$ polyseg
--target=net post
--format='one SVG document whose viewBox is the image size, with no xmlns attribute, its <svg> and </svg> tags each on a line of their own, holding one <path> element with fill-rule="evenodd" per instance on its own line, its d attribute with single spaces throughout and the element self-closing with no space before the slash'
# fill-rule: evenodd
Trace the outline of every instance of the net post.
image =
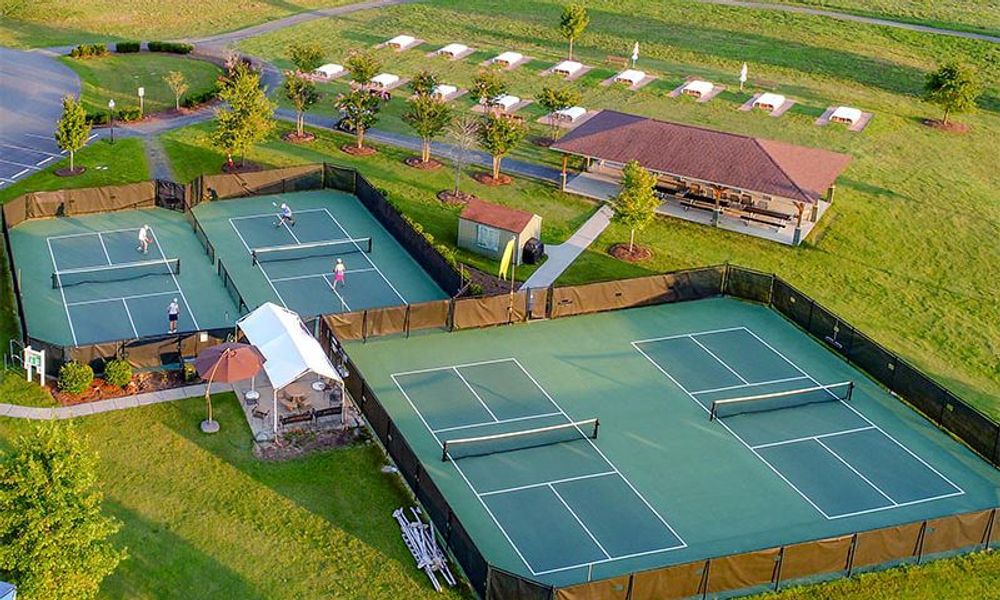
<svg viewBox="0 0 1000 600">
<path fill-rule="evenodd" d="M 850 380 L 848 384 L 847 392 L 845 400 L 847 401 L 851 401 L 853 397 L 853 393 L 855 386 L 854 380 Z"/>
<path fill-rule="evenodd" d="M 58 289 L 59 287 L 58 274 L 54 272 L 51 274 L 52 288 L 54 289 Z"/>
<path fill-rule="evenodd" d="M 598 436 L 599 429 L 600 427 L 600 423 L 599 419 L 595 419 L 592 439 L 596 439 Z"/>
<path fill-rule="evenodd" d="M 251 250 L 251 252 L 252 266 L 256 266 L 259 264 L 257 255 L 256 250 Z"/>
<path fill-rule="evenodd" d="M 441 457 L 442 462 L 447 462 L 448 457 L 448 453 L 447 440 L 443 442 L 442 447 L 442 459 Z"/>
</svg>

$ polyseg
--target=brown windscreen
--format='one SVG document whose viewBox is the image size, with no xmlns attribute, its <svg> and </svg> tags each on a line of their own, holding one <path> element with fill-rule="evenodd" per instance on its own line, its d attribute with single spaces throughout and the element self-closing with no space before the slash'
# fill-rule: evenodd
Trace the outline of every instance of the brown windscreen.
<svg viewBox="0 0 1000 600">
<path fill-rule="evenodd" d="M 843 536 L 787 546 L 785 548 L 781 563 L 781 580 L 786 581 L 815 575 L 833 573 L 847 570 L 850 549 L 852 544 L 853 536 Z"/>
<path fill-rule="evenodd" d="M 365 337 L 374 336 L 380 336 L 404 333 L 406 329 L 408 306 L 402 305 L 367 310 L 367 326 L 368 330 Z"/>
<path fill-rule="evenodd" d="M 975 513 L 948 516 L 927 521 L 921 552 L 925 555 L 970 548 L 985 543 L 989 524 L 992 517 L 992 510 Z"/>
<path fill-rule="evenodd" d="M 709 593 L 737 590 L 773 583 L 776 574 L 780 549 L 776 548 L 733 555 L 712 559 L 708 580 L 708 589 Z"/>
<path fill-rule="evenodd" d="M 220 199 L 257 195 L 276 194 L 312 189 L 319 189 L 323 187 L 323 165 L 303 165 L 249 173 L 208 175 L 202 178 L 202 194 L 212 196 L 212 189 Z"/>
<path fill-rule="evenodd" d="M 517 292 L 512 295 L 508 294 L 455 300 L 454 305 L 453 325 L 455 329 L 476 328 L 525 321 L 526 292 Z"/>
<path fill-rule="evenodd" d="M 348 313 L 341 313 L 325 315 L 323 318 L 329 328 L 339 340 L 356 340 L 364 338 L 364 319 L 365 315 L 364 311 L 356 311 Z"/>
<path fill-rule="evenodd" d="M 892 562 L 913 557 L 917 555 L 920 532 L 922 528 L 922 523 L 912 523 L 858 534 L 858 538 L 853 563 L 854 568 Z"/>
<path fill-rule="evenodd" d="M 630 600 L 672 600 L 686 598 L 700 594 L 703 590 L 703 583 L 707 561 L 698 561 L 690 563 L 666 567 L 659 569 L 634 573 Z"/>
<path fill-rule="evenodd" d="M 629 575 L 624 575 L 617 577 L 595 581 L 558 589 L 556 595 L 556 600 L 624 600 L 628 599 L 629 581 Z"/>
<path fill-rule="evenodd" d="M 148 181 L 132 184 L 53 191 L 34 192 L 26 195 L 24 202 L 26 218 L 42 218 L 124 210 L 154 207 L 156 200 L 156 189 L 154 181 Z"/>
<path fill-rule="evenodd" d="M 530 289 L 531 296 L 529 301 L 530 309 L 530 319 L 542 319 L 547 317 L 547 305 L 549 292 L 549 288 Z"/>
<path fill-rule="evenodd" d="M 11 228 L 19 224 L 27 219 L 27 195 L 22 195 L 8 202 L 3 205 L 3 213 L 5 222 L 7 228 Z"/>
<path fill-rule="evenodd" d="M 408 327 L 408 331 L 437 328 L 446 329 L 448 325 L 448 318 L 450 303 L 448 300 L 438 300 L 423 303 L 410 305 L 410 311 Z"/>
<path fill-rule="evenodd" d="M 674 299 L 666 277 L 661 274 L 647 277 L 558 288 L 553 289 L 552 317 L 556 318 L 672 301 Z"/>
<path fill-rule="evenodd" d="M 72 214 L 69 204 L 67 195 L 65 191 L 43 191 L 26 194 L 27 218 L 43 218 L 57 216 L 66 216 Z"/>
</svg>

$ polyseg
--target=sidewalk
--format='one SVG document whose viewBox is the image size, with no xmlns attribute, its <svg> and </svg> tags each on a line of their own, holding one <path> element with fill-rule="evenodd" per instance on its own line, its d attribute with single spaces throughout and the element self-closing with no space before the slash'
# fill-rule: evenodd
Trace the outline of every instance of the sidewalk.
<svg viewBox="0 0 1000 600">
<path fill-rule="evenodd" d="M 204 395 L 208 384 L 198 384 L 190 386 L 135 395 L 70 406 L 40 408 L 0 403 L 0 417 L 34 420 L 60 420 L 166 402 Z M 233 386 L 221 384 L 213 384 L 212 394 L 233 391 Z"/>
<path fill-rule="evenodd" d="M 522 285 L 520 289 L 538 288 L 549 287 L 575 260 L 608 226 L 613 212 L 610 206 L 604 204 L 563 244 L 546 246 L 547 260 Z"/>
</svg>

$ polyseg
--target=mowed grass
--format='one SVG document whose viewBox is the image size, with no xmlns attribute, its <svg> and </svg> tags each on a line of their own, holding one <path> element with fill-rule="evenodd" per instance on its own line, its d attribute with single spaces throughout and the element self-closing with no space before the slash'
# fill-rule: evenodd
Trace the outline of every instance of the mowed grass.
<svg viewBox="0 0 1000 600">
<path fill-rule="evenodd" d="M 995 0 L 974 0 L 952 1 L 928 0 L 762 0 L 768 2 L 804 6 L 923 25 L 934 27 L 994 35 L 1000 35 L 1000 7 Z"/>
<path fill-rule="evenodd" d="M 113 54 L 103 57 L 80 59 L 65 57 L 60 59 L 78 74 L 82 84 L 80 99 L 89 113 L 107 113 L 109 99 L 114 99 L 118 109 L 139 107 L 138 88 L 143 87 L 145 93 L 143 107 L 146 115 L 175 108 L 174 94 L 163 79 L 172 71 L 182 72 L 189 87 L 185 95 L 198 95 L 214 88 L 218 77 L 222 74 L 222 69 L 215 64 L 178 55 L 141 52 L 129 54 Z"/>
<path fill-rule="evenodd" d="M 309 10 L 350 4 L 352 0 L 293 0 L 271 1 L 249 0 L 204 0 L 197 2 L 178 2 L 174 0 L 75 0 L 68 2 L 61 0 L 32 0 L 20 3 L 19 9 L 0 20 L 0 45 L 29 48 L 68 45 L 97 41 L 120 40 L 164 40 L 205 36 L 247 27 Z"/>
<path fill-rule="evenodd" d="M 87 436 L 89 447 L 100 455 L 99 478 L 106 497 L 105 510 L 124 522 L 115 543 L 128 548 L 129 558 L 102 584 L 101 599 L 162 600 L 174 598 L 239 599 L 353 598 L 366 600 L 410 598 L 458 598 L 468 594 L 453 588 L 442 594 L 435 592 L 424 573 L 418 570 L 400 537 L 398 525 L 391 515 L 396 508 L 414 504 L 395 475 L 382 473 L 383 454 L 374 443 L 316 454 L 289 462 L 263 463 L 251 455 L 251 436 L 236 398 L 231 393 L 214 396 L 215 415 L 222 425 L 221 433 L 207 437 L 197 429 L 206 407 L 200 398 L 99 415 L 75 421 L 79 431 Z M 31 422 L 0 419 L 0 448 L 8 448 L 15 436 L 31 433 Z"/>
<path fill-rule="evenodd" d="M 662 218 L 638 237 L 655 249 L 655 258 L 639 266 L 627 265 L 606 256 L 607 247 L 628 237 L 620 227 L 612 227 L 562 277 L 559 283 L 577 283 L 729 261 L 778 274 L 919 365 L 994 417 L 1000 417 L 1000 302 L 999 260 L 1000 205 L 996 202 L 997 164 L 995 140 L 1000 133 L 1000 47 L 989 43 L 843 22 L 827 18 L 697 3 L 650 3 L 627 0 L 591 3 L 591 26 L 577 45 L 577 57 L 595 69 L 574 83 L 588 108 L 608 108 L 847 153 L 855 159 L 839 181 L 836 203 L 804 246 L 793 248 Z M 536 60 L 510 73 L 511 93 L 528 98 L 550 80 L 537 74 L 565 56 L 565 44 L 556 30 L 561 4 L 522 0 L 498 2 L 440 0 L 315 21 L 245 41 L 244 50 L 282 62 L 286 46 L 293 41 L 317 41 L 330 48 L 329 59 L 337 62 L 353 47 L 372 45 L 402 30 L 427 40 L 426 45 L 400 54 L 382 50 L 386 71 L 408 77 L 424 66 L 439 72 L 446 82 L 467 86 L 482 60 L 513 48 Z M 938 109 L 919 100 L 925 73 L 951 58 L 975 64 L 987 84 L 977 114 L 958 116 L 972 127 L 968 135 L 948 135 L 922 126 L 923 118 L 940 116 Z M 628 55 L 635 40 L 641 41 L 639 66 L 659 78 L 638 93 L 599 84 L 615 72 L 603 63 L 607 55 Z M 876 113 L 866 131 L 855 135 L 837 126 L 817 127 L 812 123 L 828 106 L 849 104 Z M 781 119 L 736 110 L 752 93 L 775 89 L 798 101 Z M 705 105 L 666 95 L 691 75 L 727 85 L 727 90 Z M 477 47 L 477 54 L 454 64 L 424 54 L 452 41 Z M 378 126 L 405 132 L 396 104 Z M 751 85 L 740 93 L 736 76 L 743 61 L 749 62 Z M 544 162 L 555 164 L 555 154 L 525 145 L 514 156 L 546 155 Z M 542 112 L 530 105 L 524 115 L 530 120 Z"/>
</svg>

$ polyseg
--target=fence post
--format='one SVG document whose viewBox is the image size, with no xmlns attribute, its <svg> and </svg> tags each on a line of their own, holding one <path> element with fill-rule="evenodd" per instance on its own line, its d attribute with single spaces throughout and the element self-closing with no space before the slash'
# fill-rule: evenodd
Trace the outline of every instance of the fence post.
<svg viewBox="0 0 1000 600">
<path fill-rule="evenodd" d="M 849 545 L 846 566 L 846 575 L 849 579 L 852 576 L 853 572 L 855 558 L 858 541 L 858 534 L 854 533 L 852 539 L 850 547 Z"/>
<path fill-rule="evenodd" d="M 367 339 L 368 331 L 368 311 L 364 309 L 362 320 L 362 335 L 363 343 L 366 343 Z"/>
<path fill-rule="evenodd" d="M 921 526 L 918 536 L 916 552 L 917 556 L 917 564 L 920 564 L 922 560 L 924 543 L 928 526 L 927 524 L 927 520 L 924 520 Z"/>
<path fill-rule="evenodd" d="M 702 600 L 706 600 L 709 588 L 709 583 L 711 563 L 711 558 L 707 558 L 705 562 L 705 566 L 703 570 L 702 579 L 700 583 L 700 588 L 702 591 Z"/>
<path fill-rule="evenodd" d="M 407 303 L 404 318 L 404 323 L 403 327 L 406 338 L 409 338 L 410 332 L 410 323 L 411 305 Z"/>
<path fill-rule="evenodd" d="M 781 546 L 779 553 L 776 559 L 775 572 L 774 570 L 773 578 L 774 584 L 773 589 L 776 593 L 779 590 L 781 579 L 783 563 L 786 546 Z"/>
<path fill-rule="evenodd" d="M 984 549 L 988 551 L 990 547 L 993 529 L 997 518 L 997 510 L 995 507 L 991 512 L 990 518 L 987 524 L 984 543 Z"/>
</svg>

